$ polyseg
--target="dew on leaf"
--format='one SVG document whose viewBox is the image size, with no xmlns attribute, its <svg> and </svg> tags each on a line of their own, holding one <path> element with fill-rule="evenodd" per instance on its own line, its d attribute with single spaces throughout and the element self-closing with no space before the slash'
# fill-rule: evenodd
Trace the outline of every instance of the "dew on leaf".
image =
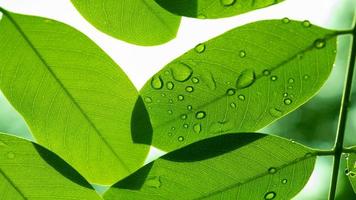
<svg viewBox="0 0 356 200">
<path fill-rule="evenodd" d="M 157 89 L 161 89 L 163 86 L 163 82 L 160 76 L 154 76 L 151 81 L 151 84 L 152 88 Z"/>
<path fill-rule="evenodd" d="M 200 133 L 202 129 L 201 124 L 195 124 L 193 127 L 194 132 L 196 133 Z"/>
<path fill-rule="evenodd" d="M 236 90 L 232 88 L 231 88 L 227 90 L 226 93 L 228 96 L 233 96 L 236 92 Z"/>
<path fill-rule="evenodd" d="M 263 73 L 264 76 L 269 76 L 271 74 L 270 70 L 264 70 Z"/>
<path fill-rule="evenodd" d="M 279 78 L 276 76 L 272 76 L 271 79 L 273 81 L 275 81 Z"/>
<path fill-rule="evenodd" d="M 172 104 L 173 102 L 173 100 L 171 99 L 169 99 L 169 103 Z"/>
<path fill-rule="evenodd" d="M 303 78 L 305 80 L 309 79 L 309 75 L 304 75 Z"/>
<path fill-rule="evenodd" d="M 284 100 L 284 104 L 286 105 L 290 105 L 292 102 L 292 100 L 288 98 Z"/>
<path fill-rule="evenodd" d="M 293 86 L 289 86 L 286 88 L 290 89 L 293 89 Z"/>
<path fill-rule="evenodd" d="M 164 97 L 167 95 L 164 93 L 162 93 L 161 96 Z"/>
<path fill-rule="evenodd" d="M 176 127 L 171 127 L 171 131 L 172 129 L 174 132 L 175 128 Z"/>
<path fill-rule="evenodd" d="M 184 100 L 184 96 L 182 95 L 178 95 L 178 99 L 179 101 L 183 101 Z"/>
<path fill-rule="evenodd" d="M 283 184 L 285 184 L 289 181 L 286 179 L 282 179 L 281 182 Z"/>
<path fill-rule="evenodd" d="M 308 28 L 309 27 L 311 26 L 311 23 L 307 20 L 303 21 L 302 24 L 303 26 Z"/>
<path fill-rule="evenodd" d="M 231 103 L 230 106 L 232 108 L 236 108 L 236 104 L 235 103 Z"/>
<path fill-rule="evenodd" d="M 326 44 L 326 43 L 325 39 L 317 39 L 316 41 L 315 39 L 314 46 L 315 48 L 320 49 L 324 48 Z"/>
<path fill-rule="evenodd" d="M 234 4 L 236 0 L 220 0 L 221 4 L 224 6 L 230 6 Z"/>
<path fill-rule="evenodd" d="M 181 82 L 183 82 L 189 79 L 193 72 L 193 71 L 187 64 L 181 63 L 174 63 L 170 65 L 171 67 L 172 75 L 175 80 Z"/>
<path fill-rule="evenodd" d="M 187 110 L 192 110 L 192 106 L 190 105 L 188 105 L 187 108 Z"/>
<path fill-rule="evenodd" d="M 242 49 L 239 53 L 239 56 L 242 58 L 246 57 L 246 52 L 243 50 Z"/>
<path fill-rule="evenodd" d="M 15 153 L 11 152 L 8 152 L 7 154 L 7 158 L 12 159 L 16 158 L 15 157 Z"/>
<path fill-rule="evenodd" d="M 185 128 L 188 128 L 190 126 L 187 124 L 183 124 L 184 129 Z"/>
<path fill-rule="evenodd" d="M 246 69 L 241 73 L 236 82 L 236 86 L 239 90 L 240 89 L 248 87 L 254 83 L 256 79 L 256 76 L 254 70 L 250 69 Z"/>
<path fill-rule="evenodd" d="M 144 99 L 146 103 L 152 103 L 152 98 L 148 97 L 147 97 Z"/>
<path fill-rule="evenodd" d="M 202 119 L 205 118 L 206 114 L 204 111 L 198 111 L 196 114 L 196 118 L 198 119 Z"/>
<path fill-rule="evenodd" d="M 268 169 L 268 173 L 273 174 L 275 174 L 277 171 L 277 169 L 273 167 L 272 167 Z"/>
<path fill-rule="evenodd" d="M 185 114 L 183 114 L 179 117 L 183 120 L 187 119 L 187 115 Z"/>
<path fill-rule="evenodd" d="M 265 200 L 271 200 L 275 198 L 276 197 L 276 193 L 272 191 L 267 193 L 266 193 L 264 197 Z"/>
<path fill-rule="evenodd" d="M 239 95 L 238 98 L 242 101 L 246 100 L 245 99 L 245 96 L 243 95 Z"/>
<path fill-rule="evenodd" d="M 174 134 L 172 132 L 168 132 L 168 136 L 172 136 Z"/>
<path fill-rule="evenodd" d="M 180 142 L 184 141 L 184 137 L 183 136 L 179 136 L 178 139 L 179 143 Z"/>
<path fill-rule="evenodd" d="M 197 77 L 193 77 L 192 80 L 192 82 L 196 84 L 199 83 L 199 79 Z"/>
<path fill-rule="evenodd" d="M 288 95 L 288 93 L 284 93 L 283 96 L 283 97 L 287 97 Z"/>
<path fill-rule="evenodd" d="M 294 83 L 294 79 L 293 78 L 289 78 L 288 81 L 288 83 Z"/>
<path fill-rule="evenodd" d="M 282 22 L 286 24 L 290 22 L 290 19 L 286 17 L 282 19 Z"/>
<path fill-rule="evenodd" d="M 200 14 L 196 17 L 199 19 L 206 19 L 207 18 L 204 14 Z"/>
<path fill-rule="evenodd" d="M 174 87 L 174 83 L 172 82 L 167 82 L 167 85 L 166 86 L 168 90 L 172 90 Z"/>
<path fill-rule="evenodd" d="M 269 111 L 270 115 L 274 117 L 281 117 L 283 113 L 282 112 L 282 111 L 276 108 L 271 108 Z"/>
<path fill-rule="evenodd" d="M 161 186 L 161 181 L 159 176 L 152 176 L 154 177 L 150 177 L 146 180 L 145 184 L 150 187 L 156 188 L 160 188 Z"/>
<path fill-rule="evenodd" d="M 197 45 L 196 44 L 195 48 L 194 48 L 197 53 L 203 53 L 205 51 L 206 47 L 204 43 L 201 43 Z"/>
<path fill-rule="evenodd" d="M 187 86 L 185 89 L 186 91 L 190 93 L 194 91 L 194 88 L 191 86 Z"/>
</svg>

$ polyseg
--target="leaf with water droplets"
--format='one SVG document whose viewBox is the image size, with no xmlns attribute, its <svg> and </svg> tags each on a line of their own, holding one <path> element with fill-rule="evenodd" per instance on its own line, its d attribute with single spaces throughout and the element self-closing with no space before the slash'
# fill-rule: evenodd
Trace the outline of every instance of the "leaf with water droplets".
<svg viewBox="0 0 356 200">
<path fill-rule="evenodd" d="M 48 150 L 36 144 L 23 139 L 1 133 L 0 134 L 0 141 L 7 144 L 4 146 L 0 146 L 0 199 L 5 200 L 29 199 L 27 200 L 48 199 L 77 199 L 100 200 L 101 198 L 87 181 L 77 172 L 59 157 Z"/>
<path fill-rule="evenodd" d="M 71 0 L 76 9 L 80 12 L 82 16 L 98 29 L 103 32 L 117 38 L 130 43 L 146 46 L 157 45 L 167 42 L 176 37 L 180 22 L 180 17 L 173 14 L 160 7 L 155 1 L 139 0 Z"/>
<path fill-rule="evenodd" d="M 284 0 L 258 0 L 260 1 L 252 0 L 155 0 L 159 5 L 171 12 L 180 16 L 185 16 L 197 18 L 202 19 L 210 19 L 228 17 L 244 13 L 276 4 L 281 2 Z"/>
<path fill-rule="evenodd" d="M 20 15 L 1 10 L 4 14 L 0 23 L 0 87 L 3 93 L 15 108 L 25 119 L 38 143 L 57 153 L 91 182 L 98 184 L 111 184 L 126 176 L 142 166 L 148 150 L 148 145 L 135 144 L 131 135 L 131 123 L 132 113 L 139 96 L 137 90 L 119 66 L 94 43 L 80 32 L 64 24 L 55 21 L 47 22 L 44 18 Z M 157 76 L 152 83 L 158 92 L 163 85 Z M 147 97 L 143 101 L 148 104 L 153 104 L 154 99 Z"/>
<path fill-rule="evenodd" d="M 170 199 L 174 200 L 187 199 L 231 199 L 238 200 L 251 199 L 255 200 L 292 199 L 306 184 L 314 168 L 316 154 L 313 150 L 294 142 L 274 136 L 254 133 L 246 134 L 229 134 L 200 141 L 170 153 L 137 171 L 137 172 L 114 185 L 104 195 L 104 200 L 112 200 L 121 199 L 125 200 L 138 199 L 149 199 L 153 200 Z M 157 188 L 151 185 L 160 185 Z"/>
<path fill-rule="evenodd" d="M 355 152 L 349 154 L 347 158 L 347 171 L 346 175 L 347 175 L 350 181 L 354 191 L 356 194 L 356 147 L 352 147 L 354 148 L 350 148 Z"/>
<path fill-rule="evenodd" d="M 172 81 L 175 86 L 173 90 L 163 88 L 159 91 L 151 89 L 149 81 L 140 92 L 143 98 L 150 96 L 165 102 L 170 98 L 174 100 L 172 104 L 156 104 L 148 111 L 153 130 L 152 139 L 153 145 L 165 151 L 170 151 L 202 139 L 224 133 L 257 131 L 299 107 L 316 94 L 329 76 L 335 59 L 336 41 L 337 35 L 346 32 L 341 32 L 323 29 L 314 25 L 304 26 L 305 22 L 286 19 L 261 21 L 238 27 L 204 43 L 204 51 L 197 51 L 196 47 L 174 60 L 155 75 L 161 77 L 163 82 Z M 173 125 L 178 128 L 174 132 L 185 137 L 184 142 L 177 142 L 175 138 L 168 137 L 167 133 Z M 200 111 L 204 111 L 207 116 L 202 119 L 198 119 L 194 116 Z M 198 122 L 201 126 L 200 134 L 196 134 L 193 128 Z M 183 114 L 188 116 L 186 121 L 177 120 Z M 173 115 L 165 115 L 166 110 L 173 110 Z M 177 95 L 184 95 L 184 99 L 177 100 Z M 160 92 L 166 93 L 167 97 L 161 97 Z M 203 49 L 200 43 L 199 50 Z M 193 106 L 187 110 L 188 105 Z M 167 70 L 173 72 L 167 74 Z M 240 56 L 242 51 L 244 56 Z M 193 80 L 197 78 L 199 82 Z"/>
</svg>

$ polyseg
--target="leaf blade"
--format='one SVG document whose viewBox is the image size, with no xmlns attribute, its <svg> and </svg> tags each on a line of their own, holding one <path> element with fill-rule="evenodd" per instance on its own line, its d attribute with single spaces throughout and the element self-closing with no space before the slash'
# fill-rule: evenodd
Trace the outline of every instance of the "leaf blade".
<svg viewBox="0 0 356 200">
<path fill-rule="evenodd" d="M 350 182 L 355 193 L 356 195 L 356 153 L 349 153 L 347 159 L 347 171 L 346 175 L 348 176 Z M 352 147 L 351 150 L 355 151 L 356 149 L 356 147 Z"/>
</svg>

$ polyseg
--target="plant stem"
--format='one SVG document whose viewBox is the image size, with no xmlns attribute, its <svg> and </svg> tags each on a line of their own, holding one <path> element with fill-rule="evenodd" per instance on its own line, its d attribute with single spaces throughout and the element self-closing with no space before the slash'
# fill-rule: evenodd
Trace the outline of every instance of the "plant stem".
<svg viewBox="0 0 356 200">
<path fill-rule="evenodd" d="M 343 96 L 342 96 L 340 112 L 338 125 L 335 144 L 333 150 L 335 154 L 333 165 L 332 177 L 329 195 L 329 200 L 334 200 L 336 195 L 336 191 L 338 175 L 340 166 L 340 162 L 343 151 L 343 146 L 345 134 L 346 125 L 347 117 L 347 112 L 350 101 L 353 76 L 355 66 L 356 52 L 356 26 L 354 26 L 352 34 L 353 35 L 352 40 L 352 45 L 351 56 L 350 61 L 348 65 L 346 75 L 346 79 L 344 85 Z"/>
</svg>

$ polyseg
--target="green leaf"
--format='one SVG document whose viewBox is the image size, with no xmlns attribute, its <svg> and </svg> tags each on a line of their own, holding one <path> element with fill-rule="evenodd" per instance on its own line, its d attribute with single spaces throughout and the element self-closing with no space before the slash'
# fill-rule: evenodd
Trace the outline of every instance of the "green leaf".
<svg viewBox="0 0 356 200">
<path fill-rule="evenodd" d="M 252 0 L 192 0 L 155 0 L 159 5 L 171 12 L 180 16 L 185 16 L 199 18 L 203 19 L 207 18 L 211 19 L 218 18 L 228 17 L 244 13 L 276 4 L 281 2 L 284 0 L 258 0 L 260 1 Z"/>
<path fill-rule="evenodd" d="M 351 149 L 355 151 L 354 153 L 352 153 L 348 154 L 347 161 L 347 166 L 346 175 L 348 176 L 354 191 L 356 193 L 356 146 Z"/>
<path fill-rule="evenodd" d="M 134 144 L 132 140 L 130 123 L 133 108 L 138 97 L 138 92 L 124 73 L 102 50 L 83 34 L 64 24 L 43 18 L 20 15 L 1 10 L 4 14 L 0 24 L 0 88 L 11 103 L 21 114 L 28 124 L 37 142 L 56 153 L 64 159 L 92 183 L 101 184 L 112 184 L 141 167 L 149 148 L 144 145 Z"/>
<path fill-rule="evenodd" d="M 314 151 L 294 142 L 274 136 L 252 133 L 247 134 L 232 134 L 220 136 L 197 142 L 167 155 L 146 166 L 127 178 L 114 185 L 104 196 L 105 200 L 124 199 L 222 199 L 226 200 L 233 199 L 290 199 L 302 189 L 308 180 L 313 170 L 316 158 Z"/>
<path fill-rule="evenodd" d="M 167 42 L 176 37 L 180 22 L 180 18 L 163 9 L 153 0 L 104 0 L 106 1 L 98 0 L 70 0 L 77 9 L 93 26 L 107 34 L 130 43 L 146 46 L 157 45 Z"/>
<path fill-rule="evenodd" d="M 13 136 L 5 135 L 0 132 L 0 199 L 7 199 L 11 200 L 24 199 L 32 200 L 45 199 L 68 199 L 72 200 L 76 199 L 80 200 L 85 199 L 90 200 L 101 199 L 97 193 L 92 188 L 89 183 L 67 164 L 56 155 L 44 148 L 31 142 Z M 63 171 L 59 172 L 54 167 Z M 46 157 L 46 162 L 43 158 Z"/>
<path fill-rule="evenodd" d="M 193 49 L 171 62 L 146 83 L 141 92 L 147 108 L 152 125 L 152 144 L 156 147 L 166 151 L 170 151 L 202 139 L 219 134 L 235 132 L 252 132 L 260 129 L 294 110 L 307 101 L 320 89 L 330 74 L 335 57 L 337 32 L 323 29 L 312 25 L 308 22 L 300 22 L 284 19 L 257 22 L 233 29 L 214 39 L 198 45 Z"/>
</svg>

